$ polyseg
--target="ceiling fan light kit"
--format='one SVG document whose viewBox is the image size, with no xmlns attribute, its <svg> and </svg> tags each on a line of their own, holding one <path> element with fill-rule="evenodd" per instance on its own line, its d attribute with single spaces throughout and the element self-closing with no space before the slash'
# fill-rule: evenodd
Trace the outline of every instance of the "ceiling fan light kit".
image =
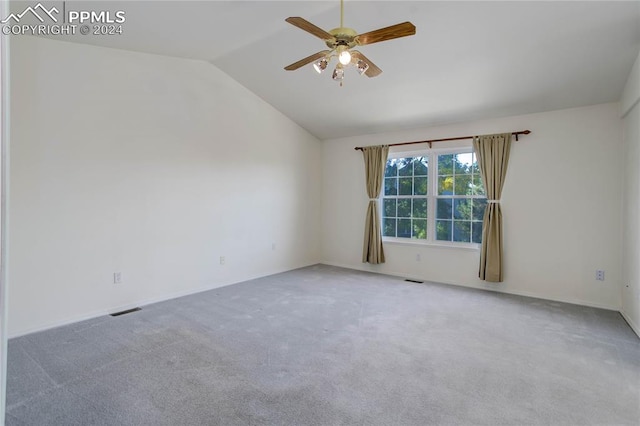
<svg viewBox="0 0 640 426">
<path fill-rule="evenodd" d="M 314 68 L 319 74 L 323 72 L 327 67 L 328 66 L 328 62 L 326 58 L 322 58 L 322 59 L 315 63 L 313 64 Z"/>
<path fill-rule="evenodd" d="M 340 46 L 339 51 L 338 58 L 339 62 L 343 65 L 347 65 L 350 64 L 351 60 L 351 55 L 349 51 L 342 46 Z"/>
<path fill-rule="evenodd" d="M 369 66 L 367 63 L 362 60 L 358 60 L 356 64 L 359 74 L 362 75 L 368 70 Z"/>
<path fill-rule="evenodd" d="M 359 35 L 355 30 L 343 26 L 343 0 L 341 0 L 341 6 L 340 27 L 327 31 L 320 28 L 300 17 L 289 17 L 285 21 L 323 40 L 330 50 L 324 50 L 316 53 L 285 67 L 285 70 L 292 71 L 310 63 L 318 73 L 322 73 L 326 68 L 333 57 L 337 57 L 338 62 L 332 74 L 333 80 L 339 81 L 341 87 L 344 77 L 344 67 L 354 66 L 360 75 L 365 75 L 369 77 L 375 77 L 383 71 L 361 53 L 351 49 L 357 46 L 361 46 L 412 35 L 416 32 L 415 26 L 409 22 L 405 22 L 376 30 Z"/>
<path fill-rule="evenodd" d="M 344 70 L 340 63 L 338 64 L 334 70 L 332 76 L 333 80 L 338 81 L 342 81 L 344 77 Z"/>
</svg>

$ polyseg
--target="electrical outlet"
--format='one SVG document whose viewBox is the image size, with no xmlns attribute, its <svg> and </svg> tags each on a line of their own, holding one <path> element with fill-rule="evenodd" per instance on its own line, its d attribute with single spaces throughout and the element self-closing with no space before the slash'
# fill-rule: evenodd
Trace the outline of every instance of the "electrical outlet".
<svg viewBox="0 0 640 426">
<path fill-rule="evenodd" d="M 274 252 L 276 249 L 276 243 L 274 243 L 276 242 L 272 243 L 272 247 L 271 247 Z"/>
<path fill-rule="evenodd" d="M 421 254 L 417 253 L 419 254 L 416 254 L 415 260 L 419 262 L 421 261 Z"/>
<path fill-rule="evenodd" d="M 116 284 L 120 284 L 122 281 L 122 277 L 121 272 L 114 272 L 113 275 L 113 283 Z"/>
<path fill-rule="evenodd" d="M 604 281 L 605 279 L 605 271 L 603 270 L 596 270 L 596 280 L 600 281 Z"/>
<path fill-rule="evenodd" d="M 219 261 L 220 265 L 224 265 L 225 263 L 225 258 L 224 256 L 220 256 L 220 257 Z"/>
</svg>

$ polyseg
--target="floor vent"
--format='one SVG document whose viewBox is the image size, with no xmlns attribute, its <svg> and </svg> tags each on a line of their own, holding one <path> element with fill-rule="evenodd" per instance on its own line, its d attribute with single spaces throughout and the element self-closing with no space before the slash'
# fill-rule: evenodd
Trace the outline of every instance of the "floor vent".
<svg viewBox="0 0 640 426">
<path fill-rule="evenodd" d="M 408 282 L 417 283 L 423 283 L 425 282 L 417 280 L 409 279 L 405 279 L 404 281 Z"/>
<path fill-rule="evenodd" d="M 130 309 L 114 313 L 110 314 L 113 317 L 120 316 L 126 314 L 132 313 L 133 312 L 140 311 L 141 309 L 140 307 L 137 307 Z"/>
</svg>

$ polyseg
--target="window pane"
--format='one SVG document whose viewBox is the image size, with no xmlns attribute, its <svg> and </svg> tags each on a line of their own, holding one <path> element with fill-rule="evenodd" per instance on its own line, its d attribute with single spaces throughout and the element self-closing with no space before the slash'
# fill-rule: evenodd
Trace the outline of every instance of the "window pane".
<svg viewBox="0 0 640 426">
<path fill-rule="evenodd" d="M 427 195 L 428 180 L 427 177 L 418 177 L 414 178 L 414 190 L 413 194 L 416 195 Z"/>
<path fill-rule="evenodd" d="M 454 175 L 465 174 L 470 174 L 471 172 L 473 157 L 472 153 L 461 153 L 455 155 L 454 162 Z"/>
<path fill-rule="evenodd" d="M 470 194 L 475 195 L 485 195 L 483 186 L 482 181 L 479 176 L 474 176 L 470 186 L 471 189 Z"/>
<path fill-rule="evenodd" d="M 425 199 L 414 199 L 413 202 L 413 216 L 411 217 L 418 218 L 426 218 L 427 216 L 427 200 Z"/>
<path fill-rule="evenodd" d="M 411 238 L 411 219 L 398 219 L 397 224 L 397 237 L 406 238 Z"/>
<path fill-rule="evenodd" d="M 438 155 L 438 175 L 449 175 L 453 174 L 453 155 L 449 154 L 450 155 Z"/>
<path fill-rule="evenodd" d="M 396 215 L 396 199 L 384 199 L 384 216 L 387 217 L 395 217 Z"/>
<path fill-rule="evenodd" d="M 472 182 L 475 189 L 474 195 L 483 195 L 485 194 L 484 189 L 484 187 L 479 167 L 478 167 L 477 163 L 474 163 L 472 168 L 473 174 L 473 182 Z M 475 160 L 475 155 L 474 158 Z"/>
<path fill-rule="evenodd" d="M 460 242 L 471 242 L 471 223 L 467 221 L 454 221 L 453 231 L 453 241 Z"/>
<path fill-rule="evenodd" d="M 480 169 L 478 164 L 477 163 L 476 157 L 474 153 L 473 160 L 474 162 L 471 168 L 472 172 L 479 177 L 480 177 Z"/>
<path fill-rule="evenodd" d="M 472 212 L 473 210 L 472 219 L 475 220 L 483 220 L 485 208 L 487 203 L 486 204 L 486 199 L 473 199 L 473 207 Z"/>
<path fill-rule="evenodd" d="M 438 195 L 453 195 L 453 185 L 454 181 L 453 176 L 439 176 L 438 179 Z"/>
<path fill-rule="evenodd" d="M 384 195 L 397 195 L 398 178 L 385 178 L 385 182 Z"/>
<path fill-rule="evenodd" d="M 436 224 L 436 239 L 443 241 L 451 241 L 452 229 L 452 220 L 438 220 Z"/>
<path fill-rule="evenodd" d="M 473 175 L 473 179 L 472 183 L 474 188 L 474 195 L 485 195 L 483 182 L 481 176 L 480 169 L 477 163 L 477 158 L 474 152 L 473 157 L 473 163 L 471 168 Z"/>
<path fill-rule="evenodd" d="M 393 177 L 397 175 L 397 169 L 396 160 L 394 159 L 388 159 L 386 165 L 385 172 L 385 176 L 388 177 Z"/>
<path fill-rule="evenodd" d="M 402 159 L 398 159 L 398 172 L 400 176 L 411 176 L 413 175 L 412 158 L 404 158 Z"/>
<path fill-rule="evenodd" d="M 452 219 L 452 199 L 437 199 L 437 219 Z"/>
<path fill-rule="evenodd" d="M 477 243 L 481 243 L 482 241 L 482 222 L 472 222 L 472 242 Z"/>
<path fill-rule="evenodd" d="M 399 178 L 399 195 L 411 195 L 412 193 L 412 189 L 413 179 L 409 177 L 404 177 L 406 178 Z"/>
<path fill-rule="evenodd" d="M 383 236 L 386 236 L 395 237 L 396 221 L 396 219 L 390 219 L 387 218 L 383 219 Z"/>
<path fill-rule="evenodd" d="M 413 220 L 413 238 L 420 239 L 426 239 L 427 237 L 427 220 L 421 219 L 417 219 L 419 220 Z"/>
<path fill-rule="evenodd" d="M 454 199 L 454 219 L 458 219 L 469 220 L 471 219 L 471 208 L 472 210 L 471 200 L 467 199 Z"/>
<path fill-rule="evenodd" d="M 425 157 L 416 157 L 414 163 L 414 175 L 427 175 L 428 173 L 428 169 L 427 158 Z"/>
<path fill-rule="evenodd" d="M 411 217 L 411 199 L 398 199 L 397 206 L 397 216 L 400 217 L 407 217 L 407 218 Z"/>
<path fill-rule="evenodd" d="M 455 195 L 471 195 L 472 191 L 471 182 L 472 177 L 469 173 L 469 175 L 455 175 L 454 183 L 455 189 Z"/>
</svg>

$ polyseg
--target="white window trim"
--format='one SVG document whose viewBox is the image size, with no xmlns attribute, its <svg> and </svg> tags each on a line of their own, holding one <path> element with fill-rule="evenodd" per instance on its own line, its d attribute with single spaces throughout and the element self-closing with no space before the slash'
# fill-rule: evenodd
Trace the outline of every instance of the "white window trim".
<svg viewBox="0 0 640 426">
<path fill-rule="evenodd" d="M 418 150 L 398 151 L 390 152 L 386 160 L 409 157 L 426 156 L 429 158 L 428 177 L 429 184 L 427 193 L 429 202 L 427 207 L 428 227 L 426 240 L 383 236 L 382 241 L 389 244 L 452 249 L 458 249 L 476 251 L 480 250 L 481 244 L 470 242 L 458 242 L 435 240 L 436 225 L 435 214 L 435 204 L 433 200 L 437 199 L 437 166 L 437 160 L 434 167 L 431 160 L 436 159 L 439 154 L 456 154 L 473 152 L 473 147 L 470 145 L 465 147 L 445 148 L 426 148 Z M 384 198 L 384 182 L 383 188 L 378 199 L 379 217 L 383 218 Z"/>
</svg>

